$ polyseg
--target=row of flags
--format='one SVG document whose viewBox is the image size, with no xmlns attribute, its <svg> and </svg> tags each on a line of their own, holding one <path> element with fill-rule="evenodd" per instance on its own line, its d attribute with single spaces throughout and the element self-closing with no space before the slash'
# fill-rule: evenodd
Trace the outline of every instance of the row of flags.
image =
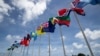
<svg viewBox="0 0 100 56">
<path fill-rule="evenodd" d="M 70 17 L 70 13 L 73 11 L 77 13 L 78 15 L 85 16 L 85 11 L 84 13 L 83 7 L 87 5 L 87 4 L 84 3 L 86 2 L 81 2 L 81 0 L 74 0 L 72 3 L 73 7 L 69 9 L 65 8 L 62 9 L 58 11 L 58 16 L 49 18 L 50 19 L 46 22 L 45 22 L 39 26 L 37 28 L 35 32 L 30 32 L 32 33 L 27 34 L 27 36 L 24 36 L 23 40 L 22 38 L 20 42 L 15 41 L 11 46 L 11 47 L 7 49 L 9 50 L 15 50 L 13 49 L 17 48 L 21 46 L 25 46 L 25 47 L 29 46 L 31 40 L 32 38 L 35 42 L 36 41 L 38 36 L 45 34 L 47 32 L 54 33 L 55 29 L 56 29 L 55 25 L 58 24 L 60 26 L 64 25 L 68 27 L 70 26 L 70 20 L 71 22 Z M 97 0 L 95 0 L 95 1 L 96 1 Z"/>
</svg>

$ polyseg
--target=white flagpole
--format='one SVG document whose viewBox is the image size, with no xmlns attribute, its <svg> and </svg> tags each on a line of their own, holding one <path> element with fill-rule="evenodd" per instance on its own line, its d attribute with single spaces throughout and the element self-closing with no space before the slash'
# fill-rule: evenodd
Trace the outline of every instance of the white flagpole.
<svg viewBox="0 0 100 56">
<path fill-rule="evenodd" d="M 11 52 L 10 56 L 12 56 L 13 52 L 13 50 L 11 50 Z"/>
<path fill-rule="evenodd" d="M 75 12 L 74 11 L 74 15 L 77 22 L 82 33 L 84 37 L 86 43 L 89 49 L 91 56 L 95 56 L 94 55 L 91 48 L 89 43 L 83 30 L 78 18 Z M 72 3 L 71 2 L 72 7 L 74 7 Z"/>
<path fill-rule="evenodd" d="M 51 56 L 50 47 L 50 33 L 48 33 L 48 37 L 49 43 L 49 56 Z"/>
<path fill-rule="evenodd" d="M 22 53 L 23 51 L 22 52 L 23 48 L 23 46 L 21 46 L 20 54 L 21 53 L 20 55 L 24 54 Z"/>
<path fill-rule="evenodd" d="M 62 43 L 63 48 L 64 56 L 66 56 L 65 46 L 64 45 L 64 41 L 62 33 L 61 26 L 59 26 L 60 30 L 61 37 Z"/>
<path fill-rule="evenodd" d="M 40 35 L 39 42 L 39 55 L 37 56 L 40 56 L 40 49 L 41 41 L 41 37 Z"/>
<path fill-rule="evenodd" d="M 33 41 L 33 45 L 32 56 L 34 56 L 34 39 Z"/>
<path fill-rule="evenodd" d="M 23 46 L 23 52 L 22 56 L 24 56 L 25 48 L 25 46 Z"/>
<path fill-rule="evenodd" d="M 28 45 L 26 55 L 28 56 L 29 48 L 29 47 Z"/>
<path fill-rule="evenodd" d="M 11 52 L 12 51 L 8 51 L 8 55 L 6 56 L 9 56 Z"/>
</svg>

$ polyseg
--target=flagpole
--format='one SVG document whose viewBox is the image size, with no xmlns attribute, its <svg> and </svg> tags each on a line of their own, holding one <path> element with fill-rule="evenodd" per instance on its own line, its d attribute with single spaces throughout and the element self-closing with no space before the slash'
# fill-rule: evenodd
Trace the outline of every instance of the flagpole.
<svg viewBox="0 0 100 56">
<path fill-rule="evenodd" d="M 49 56 L 51 56 L 50 47 L 50 33 L 48 33 L 48 37 L 49 43 Z"/>
<path fill-rule="evenodd" d="M 59 26 L 60 30 L 61 37 L 62 43 L 63 48 L 64 56 L 66 56 L 65 46 L 64 45 L 64 41 L 62 33 L 61 26 Z"/>
<path fill-rule="evenodd" d="M 41 37 L 40 35 L 39 42 L 39 55 L 37 56 L 40 56 L 40 49 L 41 41 Z"/>
<path fill-rule="evenodd" d="M 12 55 L 11 54 L 11 49 L 8 54 L 8 56 Z"/>
<path fill-rule="evenodd" d="M 26 55 L 28 56 L 29 46 L 27 48 L 27 53 L 26 51 L 27 54 Z"/>
<path fill-rule="evenodd" d="M 32 56 L 34 56 L 34 42 L 33 40 L 33 45 Z"/>
<path fill-rule="evenodd" d="M 22 54 L 19 55 L 22 55 L 23 53 L 22 52 L 23 46 L 21 46 L 21 48 L 20 53 L 22 53 Z"/>
<path fill-rule="evenodd" d="M 81 25 L 75 12 L 74 13 L 75 17 L 78 24 L 83 35 L 86 43 L 88 47 L 91 54 L 91 56 L 95 56 L 94 55 L 91 48 L 89 43 L 83 30 Z"/>
<path fill-rule="evenodd" d="M 75 12 L 74 11 L 74 15 L 77 22 L 82 33 L 84 37 L 84 39 L 90 52 L 91 56 L 95 56 L 94 55 L 91 48 L 89 43 L 83 30 L 78 18 Z M 72 7 L 74 7 L 72 3 L 71 2 Z"/>
<path fill-rule="evenodd" d="M 29 48 L 31 40 L 30 38 L 29 43 L 29 44 L 27 48 L 27 56 L 28 56 Z"/>
<path fill-rule="evenodd" d="M 12 56 L 13 51 L 12 49 L 10 56 Z"/>
<path fill-rule="evenodd" d="M 6 56 L 9 56 L 11 51 L 8 51 L 8 55 Z"/>
<path fill-rule="evenodd" d="M 9 56 L 9 51 L 7 49 L 7 56 Z"/>
<path fill-rule="evenodd" d="M 23 45 L 23 52 L 22 56 L 24 56 L 25 48 Z"/>
</svg>

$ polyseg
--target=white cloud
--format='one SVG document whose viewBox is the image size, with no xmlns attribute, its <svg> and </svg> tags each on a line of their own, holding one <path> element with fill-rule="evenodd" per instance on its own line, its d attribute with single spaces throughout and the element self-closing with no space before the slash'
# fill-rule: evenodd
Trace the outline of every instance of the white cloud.
<svg viewBox="0 0 100 56">
<path fill-rule="evenodd" d="M 5 0 L 0 0 L 0 22 L 4 21 L 3 20 L 4 15 L 9 15 L 8 11 L 13 9 L 8 5 L 8 4 L 3 1 Z"/>
<path fill-rule="evenodd" d="M 72 44 L 75 48 L 79 49 L 83 47 L 83 44 L 79 44 L 75 42 Z"/>
<path fill-rule="evenodd" d="M 100 38 L 100 30 L 94 30 L 92 31 L 88 28 L 87 27 L 84 31 L 85 35 L 92 40 L 95 40 Z M 74 36 L 77 38 L 83 39 L 83 36 L 81 32 L 79 32 Z"/>
<path fill-rule="evenodd" d="M 94 48 L 99 48 L 100 46 L 100 44 L 96 42 L 90 42 L 91 46 Z"/>
<path fill-rule="evenodd" d="M 8 11 L 12 9 L 9 5 L 4 2 L 4 0 L 0 0 L 0 13 L 8 15 Z"/>
<path fill-rule="evenodd" d="M 21 40 L 21 36 L 17 35 L 12 35 L 8 34 L 6 37 L 6 40 L 10 42 L 12 42 L 16 40 L 19 40 L 17 41 Z"/>
<path fill-rule="evenodd" d="M 98 43 L 97 43 L 93 45 L 93 49 L 94 48 L 100 47 L 100 44 Z"/>
<path fill-rule="evenodd" d="M 47 8 L 47 4 L 51 1 L 49 0 L 37 0 L 39 1 L 35 0 L 31 1 L 33 0 L 13 0 L 12 2 L 14 6 L 15 6 L 20 10 L 24 10 L 23 16 L 22 21 L 23 19 L 22 25 L 24 25 L 28 22 L 29 22 L 40 15 L 44 13 L 44 12 Z M 38 2 L 33 2 L 36 1 Z"/>
</svg>

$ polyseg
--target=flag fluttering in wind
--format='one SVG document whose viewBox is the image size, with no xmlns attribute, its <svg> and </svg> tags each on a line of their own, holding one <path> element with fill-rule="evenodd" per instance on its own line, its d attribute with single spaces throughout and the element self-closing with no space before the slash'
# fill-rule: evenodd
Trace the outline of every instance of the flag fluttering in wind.
<svg viewBox="0 0 100 56">
<path fill-rule="evenodd" d="M 59 24 L 61 27 L 61 25 L 65 25 L 69 27 L 70 23 L 70 12 L 73 10 L 69 10 L 67 14 L 63 16 L 58 16 L 54 18 L 53 18 L 55 23 Z"/>
<path fill-rule="evenodd" d="M 85 16 L 85 13 L 83 9 L 81 8 L 72 8 L 72 11 L 74 11 L 78 14 L 84 16 Z"/>
<path fill-rule="evenodd" d="M 65 25 L 69 27 L 70 23 L 70 17 L 69 16 L 65 16 L 59 17 L 59 16 L 55 18 L 58 19 L 54 21 L 57 22 L 61 27 L 61 25 Z"/>
<path fill-rule="evenodd" d="M 37 34 L 35 32 L 31 32 L 30 36 L 31 34 L 31 38 L 33 38 L 35 42 L 36 39 L 37 41 Z"/>
<path fill-rule="evenodd" d="M 36 29 L 36 33 L 39 37 L 39 35 L 43 35 L 45 32 L 42 31 L 43 26 L 42 25 L 38 26 L 38 28 Z"/>
<path fill-rule="evenodd" d="M 99 4 L 100 6 L 100 0 L 89 0 L 90 2 L 90 4 L 95 5 Z"/>
<path fill-rule="evenodd" d="M 21 40 L 20 44 L 25 46 L 29 46 L 29 44 L 31 39 L 27 34 L 27 37 L 25 37 Z"/>
<path fill-rule="evenodd" d="M 16 40 L 11 46 L 12 47 L 8 48 L 8 52 L 10 50 L 14 50 L 14 49 L 19 47 L 20 46 L 20 42 L 19 44 Z"/>
<path fill-rule="evenodd" d="M 73 8 L 70 9 L 80 15 L 85 16 L 85 13 L 83 9 L 81 9 L 89 3 L 79 0 L 75 0 L 72 2 Z"/>
<path fill-rule="evenodd" d="M 95 5 L 99 4 L 100 6 L 100 0 L 74 0 L 72 3 L 75 7 L 82 8 L 89 4 L 94 5 Z"/>
<path fill-rule="evenodd" d="M 53 23 L 50 21 L 47 22 L 42 24 L 44 25 L 42 31 L 45 32 L 49 32 L 53 33 L 55 29 L 55 24 L 51 24 Z"/>
<path fill-rule="evenodd" d="M 50 17 L 52 18 L 49 18 L 49 20 L 53 25 L 57 23 L 56 20 L 58 20 L 54 17 Z"/>
<path fill-rule="evenodd" d="M 81 8 L 85 7 L 88 3 L 89 5 L 89 2 L 85 2 L 84 0 L 75 0 L 71 3 L 75 6 L 73 7 Z"/>
<path fill-rule="evenodd" d="M 67 14 L 68 10 L 66 8 L 62 8 L 64 9 L 61 9 L 58 11 L 58 15 L 61 16 L 63 16 Z"/>
</svg>

